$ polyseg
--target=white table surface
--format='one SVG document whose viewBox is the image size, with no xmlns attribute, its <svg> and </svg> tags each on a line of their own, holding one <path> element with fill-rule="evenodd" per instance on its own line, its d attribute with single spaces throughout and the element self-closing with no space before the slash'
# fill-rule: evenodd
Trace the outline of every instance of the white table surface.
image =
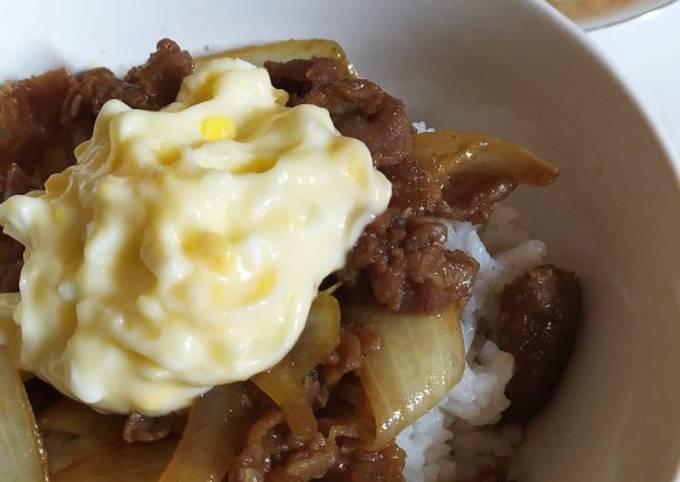
<svg viewBox="0 0 680 482">
<path fill-rule="evenodd" d="M 671 142 L 676 165 L 680 170 L 680 0 L 675 3 L 632 20 L 616 25 L 592 31 L 588 34 L 601 48 L 606 56 L 619 71 L 646 108 L 664 136 Z"/>
</svg>

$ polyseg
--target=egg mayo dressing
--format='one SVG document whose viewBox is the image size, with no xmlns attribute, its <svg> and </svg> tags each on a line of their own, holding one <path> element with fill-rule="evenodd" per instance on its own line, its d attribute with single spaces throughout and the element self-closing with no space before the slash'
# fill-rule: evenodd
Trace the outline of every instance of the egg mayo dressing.
<svg viewBox="0 0 680 482">
<path fill-rule="evenodd" d="M 325 109 L 310 105 L 286 108 L 287 94 L 272 87 L 267 71 L 237 59 L 220 59 L 206 64 L 184 80 L 176 102 L 159 112 L 135 110 L 114 99 L 106 103 L 98 116 L 92 138 L 76 148 L 77 164 L 49 177 L 44 190 L 10 198 L 0 206 L 0 220 L 5 232 L 25 245 L 25 264 L 21 274 L 20 293 L 0 296 L 1 313 L 11 313 L 13 320 L 0 333 L 21 368 L 47 381 L 66 394 L 105 411 L 161 414 L 189 405 L 192 398 L 217 385 L 245 379 L 274 365 L 289 351 L 303 329 L 308 311 L 322 279 L 344 265 L 346 254 L 367 224 L 387 206 L 392 191 L 388 180 L 373 167 L 369 151 L 361 141 L 339 135 Z"/>
</svg>

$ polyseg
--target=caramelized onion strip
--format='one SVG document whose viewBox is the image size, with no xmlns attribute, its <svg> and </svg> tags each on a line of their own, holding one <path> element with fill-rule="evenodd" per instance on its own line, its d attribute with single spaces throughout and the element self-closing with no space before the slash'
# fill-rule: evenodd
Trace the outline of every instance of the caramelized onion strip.
<svg viewBox="0 0 680 482">
<path fill-rule="evenodd" d="M 310 404 L 306 396 L 304 377 L 328 355 L 339 344 L 340 328 L 340 308 L 337 299 L 327 293 L 320 293 L 312 304 L 305 328 L 295 345 L 282 361 L 270 369 L 253 377 L 253 382 L 281 408 L 292 431 L 297 434 L 311 436 L 317 429 L 317 422 Z"/>
<path fill-rule="evenodd" d="M 245 383 L 235 383 L 216 387 L 198 399 L 192 408 L 182 437 L 167 467 L 160 478 L 160 482 L 196 482 L 221 481 L 240 449 L 251 422 L 254 408 Z"/>
<path fill-rule="evenodd" d="M 493 174 L 514 179 L 518 182 L 531 185 L 540 186 L 551 184 L 557 176 L 559 171 L 557 167 L 541 159 L 528 150 L 511 142 L 495 138 L 482 134 L 452 131 L 421 132 L 414 136 L 413 158 L 417 161 L 419 166 L 432 177 L 445 179 L 454 174 L 470 172 Z"/>
<path fill-rule="evenodd" d="M 117 415 L 106 415 L 95 411 L 84 404 L 76 402 L 70 399 L 61 399 L 54 403 L 41 413 L 38 419 L 38 425 L 41 431 L 61 431 L 76 435 L 84 435 L 103 440 L 120 443 L 125 417 Z"/>
<path fill-rule="evenodd" d="M 19 373 L 13 363 L 6 347 L 0 346 L 0 386 L 2 390 L 0 398 L 0 479 L 10 481 L 37 482 L 43 482 L 47 480 L 47 469 L 44 451 L 32 410 Z"/>
<path fill-rule="evenodd" d="M 86 459 L 71 465 L 53 475 L 52 474 L 51 482 L 156 482 L 166 466 L 177 443 L 175 439 L 166 439 L 152 443 L 132 444 L 118 447 L 112 447 L 105 451 L 100 452 Z"/>
<path fill-rule="evenodd" d="M 383 448 L 402 430 L 436 405 L 441 399 L 460 379 L 464 370 L 465 350 L 456 306 L 435 314 L 400 314 L 363 307 L 351 306 L 343 309 L 343 321 L 356 325 L 369 325 L 381 339 L 381 349 L 369 352 L 358 370 L 358 375 L 368 400 L 375 424 L 374 437 L 364 443 L 366 449 L 375 450 Z"/>
<path fill-rule="evenodd" d="M 61 399 L 54 403 L 41 413 L 38 419 L 38 427 L 45 436 L 45 443 L 48 450 L 50 470 L 62 469 L 96 454 L 112 450 L 123 443 L 122 432 L 126 417 L 115 415 L 106 415 L 98 413 L 87 406 L 69 399 Z"/>
</svg>

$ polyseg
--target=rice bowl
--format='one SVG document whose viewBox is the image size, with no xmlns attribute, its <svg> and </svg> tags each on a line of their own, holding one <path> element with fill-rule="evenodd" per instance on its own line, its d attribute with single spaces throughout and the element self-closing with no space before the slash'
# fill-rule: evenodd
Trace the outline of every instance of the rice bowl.
<svg viewBox="0 0 680 482">
<path fill-rule="evenodd" d="M 558 480 L 600 480 L 613 472 L 622 480 L 672 480 L 676 466 L 674 451 L 678 435 L 653 410 L 659 403 L 675 414 L 672 394 L 676 392 L 669 362 L 656 353 L 672 353 L 672 349 L 649 349 L 669 346 L 673 337 L 674 304 L 671 289 L 671 267 L 677 265 L 670 244 L 675 237 L 675 228 L 649 215 L 677 202 L 677 189 L 662 145 L 623 89 L 573 32 L 530 3 L 522 3 L 510 10 L 501 5 L 436 6 L 439 16 L 399 5 L 400 15 L 424 21 L 415 25 L 439 39 L 431 44 L 404 46 L 398 35 L 385 32 L 385 39 L 413 54 L 426 78 L 389 76 L 399 64 L 399 58 L 388 55 L 378 62 L 371 50 L 361 47 L 372 43 L 358 34 L 341 33 L 343 20 L 327 25 L 324 35 L 352 39 L 344 43 L 359 65 L 369 65 L 368 76 L 388 79 L 415 109 L 414 115 L 440 127 L 453 123 L 521 140 L 548 157 L 560 160 L 563 174 L 553 196 L 532 193 L 517 202 L 529 232 L 545 240 L 555 258 L 561 260 L 584 275 L 591 297 L 603 305 L 589 306 L 589 326 L 558 399 L 539 425 L 526 436 L 519 456 L 532 458 L 529 477 L 550 474 Z M 520 21 L 539 26 L 545 45 L 537 46 L 517 29 L 493 21 L 488 9 L 515 14 Z M 496 48 L 479 57 L 462 48 L 452 52 L 442 47 L 454 39 L 463 45 L 477 37 L 477 29 L 489 32 Z M 634 231 L 647 225 L 659 235 L 646 250 L 652 263 L 635 261 Z M 631 312 L 622 307 L 652 313 L 659 329 L 640 338 Z M 570 228 L 566 234 L 552 230 L 550 215 L 526 218 L 531 204 L 545 206 L 545 213 L 553 213 Z M 562 86 L 573 71 L 586 69 L 591 75 L 556 95 L 548 86 Z M 74 55 L 67 41 L 53 41 L 63 56 L 83 65 L 94 52 Z M 132 63 L 134 59 L 119 43 L 101 63 Z M 517 70 L 492 52 L 532 51 L 532 55 L 521 57 Z M 467 70 L 454 72 L 430 64 L 431 57 L 450 58 L 452 63 L 465 63 Z M 269 27 L 244 34 L 242 44 L 257 38 L 285 36 Z M 557 45 L 571 53 L 565 66 L 551 57 L 549 49 Z M 287 17 L 286 26 L 298 25 L 290 35 L 309 36 L 312 28 Z M 631 456 L 653 443 L 661 448 L 646 460 Z M 641 398 L 631 385 L 656 394 L 656 400 Z M 633 169 L 636 159 L 649 159 L 648 170 Z M 457 28 L 435 22 L 425 25 L 435 17 L 450 19 Z M 584 142 L 575 143 L 561 137 L 562 132 L 570 132 Z M 216 36 L 195 41 L 194 49 L 215 41 Z M 620 447 L 616 457 L 610 449 L 612 432 Z M 604 111 L 620 121 L 614 126 L 599 114 Z M 387 11 L 386 22 L 399 25 L 399 17 Z M 19 71 L 16 62 L 9 63 L 6 76 Z M 634 194 L 623 201 L 619 187 Z M 180 29 L 178 22 L 168 19 L 169 29 Z M 36 65 L 35 72 L 46 66 L 32 55 Z M 587 427 L 591 435 L 585 442 L 580 435 Z M 628 266 L 610 260 L 633 259 Z M 645 194 L 649 185 L 655 186 L 653 197 Z M 530 80 L 523 72 L 541 72 Z M 630 353 L 647 354 L 640 358 L 628 358 Z M 648 362 L 657 368 L 651 378 Z M 574 403 L 588 409 L 570 410 Z M 607 176 L 589 175 L 602 169 Z M 598 92 L 597 98 L 588 97 L 588 92 Z M 10 44 L 6 48 L 27 52 Z M 611 344 L 602 340 L 614 335 Z M 611 207 L 609 199 L 621 201 Z M 497 65 L 506 67 L 499 75 Z M 652 272 L 650 264 L 661 268 Z"/>
</svg>

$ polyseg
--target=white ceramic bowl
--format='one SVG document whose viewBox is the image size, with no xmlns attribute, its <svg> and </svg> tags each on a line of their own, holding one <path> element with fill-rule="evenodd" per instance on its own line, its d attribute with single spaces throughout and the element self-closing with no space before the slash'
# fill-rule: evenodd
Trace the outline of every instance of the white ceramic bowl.
<svg viewBox="0 0 680 482">
<path fill-rule="evenodd" d="M 590 38 L 595 40 L 603 45 L 608 56 L 620 70 L 623 76 L 630 81 L 632 86 L 644 104 L 653 112 L 654 116 L 667 131 L 667 136 L 674 145 L 676 152 L 680 152 L 680 96 L 677 89 L 680 84 L 680 28 L 680 1 L 675 1 L 673 4 L 611 27 L 596 30 L 589 34 Z"/>
<path fill-rule="evenodd" d="M 522 482 L 670 482 L 676 475 L 680 451 L 680 349 L 680 255 L 677 249 L 679 237 L 680 191 L 664 145 L 634 99 L 576 29 L 538 0 L 448 0 L 421 2 L 387 0 L 303 1 L 281 2 L 274 0 L 239 2 L 213 0 L 190 3 L 179 0 L 99 2 L 76 0 L 65 2 L 1 1 L 0 78 L 36 73 L 48 67 L 65 64 L 78 69 L 95 65 L 125 66 L 142 61 L 160 36 L 170 36 L 192 51 L 286 38 L 328 37 L 341 41 L 362 73 L 406 101 L 413 119 L 427 119 L 433 126 L 483 131 L 517 140 L 559 164 L 563 173 L 555 187 L 542 190 L 524 189 L 513 197 L 534 234 L 547 240 L 554 261 L 577 271 L 585 284 L 587 320 L 577 351 L 554 402 L 530 429 L 516 463 Z"/>
</svg>

